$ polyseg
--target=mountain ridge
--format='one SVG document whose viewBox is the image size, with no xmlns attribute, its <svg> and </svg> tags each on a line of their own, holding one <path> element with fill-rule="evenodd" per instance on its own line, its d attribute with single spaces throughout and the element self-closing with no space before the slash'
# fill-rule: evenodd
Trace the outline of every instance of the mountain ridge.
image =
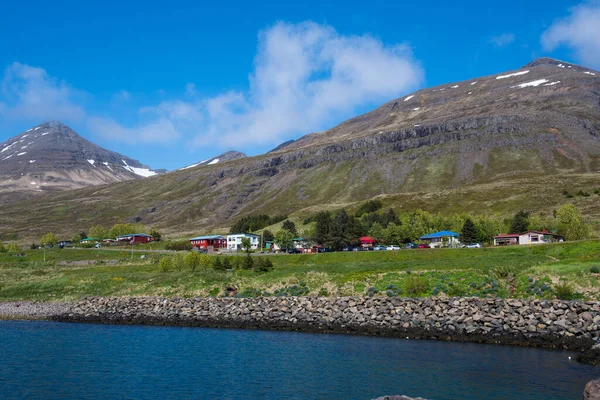
<svg viewBox="0 0 600 400">
<path fill-rule="evenodd" d="M 136 160 L 113 151 L 101 147 L 85 139 L 60 121 L 49 121 L 32 127 L 0 144 L 0 193 L 7 195 L 14 194 L 25 194 L 33 192 L 50 192 L 121 181 L 156 175 L 162 170 L 155 171 Z"/>
<path fill-rule="evenodd" d="M 376 197 L 386 199 L 386 205 L 399 210 L 407 206 L 443 210 L 509 213 L 528 208 L 548 212 L 565 200 L 562 190 L 580 185 L 590 189 L 600 176 L 600 76 L 593 70 L 557 61 L 535 60 L 536 64 L 505 72 L 424 89 L 388 102 L 372 111 L 348 120 L 328 130 L 307 135 L 275 151 L 252 157 L 235 159 L 228 162 L 176 171 L 148 180 L 138 180 L 75 190 L 36 201 L 32 205 L 49 215 L 48 223 L 60 229 L 67 219 L 59 211 L 67 205 L 72 229 L 83 229 L 97 223 L 108 225 L 129 220 L 159 227 L 166 232 L 209 232 L 214 229 L 225 230 L 235 219 L 255 213 L 307 215 L 320 209 L 349 205 Z M 0 209 L 0 229 L 13 231 L 35 226 L 25 207 L 16 206 Z M 600 208 L 581 198 L 583 212 L 594 219 L 600 217 Z M 20 222 L 8 219 L 17 212 L 24 214 Z"/>
</svg>

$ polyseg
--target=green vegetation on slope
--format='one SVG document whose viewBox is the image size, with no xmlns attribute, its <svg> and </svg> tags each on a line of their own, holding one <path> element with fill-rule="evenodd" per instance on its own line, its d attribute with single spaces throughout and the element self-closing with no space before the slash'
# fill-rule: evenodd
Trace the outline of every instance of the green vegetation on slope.
<svg viewBox="0 0 600 400">
<path fill-rule="evenodd" d="M 0 300 L 73 300 L 88 296 L 212 296 L 235 295 L 239 296 L 304 294 L 327 296 L 358 295 L 374 295 L 411 297 L 432 295 L 534 298 L 553 298 L 557 296 L 596 300 L 600 300 L 600 260 L 600 241 L 579 242 L 530 246 L 518 246 L 499 248 L 413 250 L 261 256 L 273 263 L 274 269 L 268 272 L 243 268 L 245 256 L 211 256 L 210 267 L 199 265 L 192 271 L 190 267 L 174 268 L 172 263 L 159 261 L 174 256 L 167 254 L 154 254 L 145 259 L 140 258 L 141 253 L 135 251 L 133 261 L 128 251 L 52 249 L 46 252 L 46 263 L 42 261 L 42 250 L 26 251 L 24 257 L 5 253 L 0 254 Z M 221 270 L 213 268 L 217 259 L 230 265 L 239 265 L 240 269 Z"/>
</svg>

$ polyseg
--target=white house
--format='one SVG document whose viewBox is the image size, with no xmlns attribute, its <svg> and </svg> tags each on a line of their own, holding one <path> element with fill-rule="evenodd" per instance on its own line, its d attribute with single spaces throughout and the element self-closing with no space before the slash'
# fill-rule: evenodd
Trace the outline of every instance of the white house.
<svg viewBox="0 0 600 400">
<path fill-rule="evenodd" d="M 519 234 L 502 234 L 494 237 L 494 246 L 509 245 L 517 245 L 540 244 L 554 242 L 561 242 L 565 239 L 562 236 L 543 231 L 542 232 L 536 231 L 529 231 Z"/>
<path fill-rule="evenodd" d="M 250 238 L 251 248 L 255 250 L 258 249 L 260 236 L 258 235 L 247 233 L 240 233 L 236 234 L 227 234 L 227 248 L 230 250 L 235 250 L 242 249 L 242 238 Z"/>
</svg>

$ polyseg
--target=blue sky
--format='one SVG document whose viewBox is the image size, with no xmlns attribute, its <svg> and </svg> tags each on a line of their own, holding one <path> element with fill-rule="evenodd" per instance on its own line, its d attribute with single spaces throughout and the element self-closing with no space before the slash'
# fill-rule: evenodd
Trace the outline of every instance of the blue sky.
<svg viewBox="0 0 600 400">
<path fill-rule="evenodd" d="M 158 168 L 176 169 L 232 149 L 254 155 L 266 152 L 286 140 L 331 127 L 344 120 L 417 89 L 519 68 L 537 57 L 548 56 L 600 70 L 600 1 L 465 1 L 458 3 L 434 0 L 418 2 L 364 1 L 243 2 L 155 1 L 56 1 L 5 2 L 0 20 L 0 142 L 46 120 L 62 120 L 91 141 Z"/>
</svg>

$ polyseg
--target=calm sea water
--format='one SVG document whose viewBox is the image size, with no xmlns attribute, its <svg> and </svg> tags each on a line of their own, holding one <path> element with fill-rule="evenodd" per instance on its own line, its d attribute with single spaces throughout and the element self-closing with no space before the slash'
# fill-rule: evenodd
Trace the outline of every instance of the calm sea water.
<svg viewBox="0 0 600 400">
<path fill-rule="evenodd" d="M 149 399 L 368 399 L 388 394 L 402 394 L 437 399 L 579 399 L 586 381 L 600 376 L 600 370 L 568 360 L 569 352 L 487 345 L 336 335 L 219 329 L 100 325 L 42 322 L 0 321 L 0 399 L 38 398 Z"/>
</svg>

